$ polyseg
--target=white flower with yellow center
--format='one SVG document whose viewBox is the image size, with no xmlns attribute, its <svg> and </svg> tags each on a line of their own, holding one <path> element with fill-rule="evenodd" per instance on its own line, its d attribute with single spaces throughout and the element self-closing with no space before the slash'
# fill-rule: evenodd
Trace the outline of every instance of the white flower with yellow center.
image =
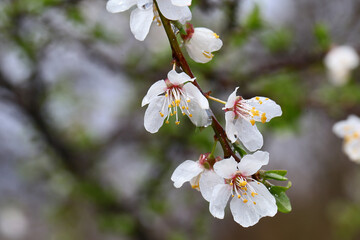
<svg viewBox="0 0 360 240">
<path fill-rule="evenodd" d="M 154 20 L 156 20 L 159 26 L 160 22 L 158 12 L 154 4 L 153 0 L 108 0 L 106 7 L 107 11 L 114 13 L 122 12 L 127 10 L 131 8 L 132 6 L 137 5 L 137 8 L 132 11 L 130 17 L 130 28 L 136 39 L 142 41 L 145 39 L 149 31 L 151 25 Z M 187 0 L 186 1 L 174 0 L 171 1 L 167 0 L 157 0 L 157 3 L 161 12 L 167 19 L 174 20 L 178 20 L 181 22 L 185 22 L 191 19 L 191 12 L 187 6 L 191 4 L 191 1 Z"/>
<path fill-rule="evenodd" d="M 176 168 L 171 177 L 172 182 L 173 180 L 175 188 L 179 188 L 186 182 L 190 182 L 192 188 L 196 189 L 200 191 L 205 200 L 210 201 L 212 194 L 213 189 L 215 185 L 219 184 L 224 182 L 224 179 L 217 175 L 211 168 L 208 162 L 207 163 L 207 158 L 209 154 L 201 154 L 198 161 L 186 160 Z"/>
<path fill-rule="evenodd" d="M 355 162 L 360 163 L 360 118 L 354 115 L 350 115 L 347 120 L 344 120 L 337 123 L 333 126 L 333 132 L 339 137 L 344 138 L 343 150 L 350 159 Z"/>
<path fill-rule="evenodd" d="M 349 76 L 352 70 L 359 66 L 359 58 L 358 54 L 355 49 L 349 46 L 338 46 L 331 49 L 326 56 L 324 60 L 325 65 L 328 70 L 331 83 L 337 86 L 345 85 L 349 79 Z"/>
<path fill-rule="evenodd" d="M 199 89 L 192 84 L 193 80 L 185 72 L 179 73 L 172 69 L 168 74 L 168 78 L 164 80 L 160 80 L 154 83 L 149 89 L 142 101 L 142 106 L 149 104 L 144 117 L 144 123 L 145 129 L 151 133 L 157 132 L 164 122 L 168 124 L 170 117 L 175 117 L 175 124 L 180 125 L 179 114 L 187 115 L 196 126 L 207 126 L 212 122 L 206 110 L 209 109 L 209 104 L 207 100 L 199 90 Z"/>
<path fill-rule="evenodd" d="M 193 28 L 191 24 L 188 24 L 187 35 L 183 36 L 185 46 L 188 53 L 191 58 L 195 61 L 201 63 L 206 63 L 212 60 L 213 56 L 212 52 L 217 51 L 221 48 L 223 44 L 221 40 L 218 35 L 211 30 L 206 28 L 201 27 L 197 28 Z"/>
<path fill-rule="evenodd" d="M 247 227 L 251 226 L 257 223 L 260 218 L 267 216 L 274 216 L 277 212 L 277 207 L 275 198 L 263 184 L 253 179 L 252 175 L 256 173 L 262 166 L 267 164 L 269 160 L 269 154 L 266 152 L 259 151 L 251 155 L 247 155 L 243 157 L 240 163 L 238 163 L 231 157 L 215 163 L 214 168 L 215 173 L 225 179 L 224 183 L 216 185 L 213 189 L 209 210 L 214 217 L 223 219 L 225 214 L 224 210 L 230 197 L 231 197 L 230 207 L 234 220 L 242 226 Z"/>
<path fill-rule="evenodd" d="M 248 150 L 253 151 L 257 150 L 261 148 L 263 144 L 263 138 L 261 134 L 257 128 L 255 124 L 256 121 L 264 123 L 270 121 L 272 118 L 283 115 L 280 106 L 276 104 L 273 100 L 263 97 L 255 97 L 247 100 L 242 98 L 241 96 L 236 96 L 237 87 L 234 92 L 230 95 L 223 109 L 226 111 L 225 115 L 226 125 L 225 129 L 228 138 L 234 143 L 238 138 Z"/>
</svg>

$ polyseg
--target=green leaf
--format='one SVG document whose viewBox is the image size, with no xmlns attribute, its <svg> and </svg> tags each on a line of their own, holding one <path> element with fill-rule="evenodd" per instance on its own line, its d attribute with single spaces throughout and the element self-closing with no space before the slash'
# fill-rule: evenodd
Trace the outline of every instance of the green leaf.
<svg viewBox="0 0 360 240">
<path fill-rule="evenodd" d="M 289 181 L 287 185 L 288 186 L 271 186 L 269 190 L 271 194 L 275 197 L 277 206 L 278 206 L 278 210 L 281 212 L 286 213 L 290 212 L 292 209 L 291 205 L 290 200 L 286 194 L 285 192 L 292 186 L 292 183 Z"/>
<path fill-rule="evenodd" d="M 292 208 L 291 205 L 290 200 L 286 194 L 285 192 L 281 192 L 278 194 L 273 194 L 276 200 L 276 204 L 278 208 L 278 212 L 279 211 L 283 213 L 287 213 L 291 212 Z"/>
<path fill-rule="evenodd" d="M 287 174 L 287 170 L 269 170 L 265 172 L 268 173 L 274 173 L 281 176 L 285 176 Z"/>
<path fill-rule="evenodd" d="M 282 192 L 286 192 L 292 185 L 291 181 L 289 181 L 287 185 L 288 186 L 271 186 L 270 188 L 270 192 L 272 193 L 276 193 L 278 194 Z"/>
<path fill-rule="evenodd" d="M 239 153 L 242 158 L 244 156 L 247 155 L 247 152 L 240 147 L 239 144 L 235 143 L 233 145 L 235 151 Z"/>
<path fill-rule="evenodd" d="M 252 30 L 258 30 L 262 28 L 263 26 L 263 21 L 261 17 L 261 13 L 260 8 L 257 4 L 253 9 L 252 11 L 247 17 L 245 21 L 244 27 L 247 29 Z"/>
<path fill-rule="evenodd" d="M 280 181 L 286 181 L 289 179 L 287 178 L 282 175 L 276 173 L 270 172 L 265 172 L 263 176 L 264 179 L 272 179 Z"/>
<path fill-rule="evenodd" d="M 314 26 L 313 33 L 314 31 L 314 35 L 317 41 L 317 43 L 320 47 L 321 49 L 325 49 L 324 50 L 329 48 L 331 44 L 331 39 L 328 28 L 325 24 L 319 23 L 318 23 Z"/>
<path fill-rule="evenodd" d="M 283 52 L 289 49 L 291 45 L 293 38 L 292 34 L 291 33 L 288 29 L 279 29 L 274 31 L 267 33 L 269 34 L 264 35 L 263 40 L 264 45 L 269 49 L 271 53 Z"/>
</svg>

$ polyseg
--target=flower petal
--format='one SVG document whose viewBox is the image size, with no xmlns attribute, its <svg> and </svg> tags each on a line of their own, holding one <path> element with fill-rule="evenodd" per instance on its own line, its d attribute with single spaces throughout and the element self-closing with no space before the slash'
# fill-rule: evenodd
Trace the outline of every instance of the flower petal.
<svg viewBox="0 0 360 240">
<path fill-rule="evenodd" d="M 149 32 L 150 27 L 153 21 L 154 13 L 153 14 L 153 9 L 152 7 L 150 8 L 145 10 L 141 9 L 138 8 L 132 11 L 130 17 L 130 27 L 131 31 L 134 35 L 137 40 L 142 41 L 144 40 Z"/>
<path fill-rule="evenodd" d="M 225 118 L 226 122 L 225 129 L 228 139 L 233 143 L 237 140 L 238 134 L 238 132 L 236 128 L 234 122 L 235 114 L 233 111 L 229 111 L 225 113 Z"/>
<path fill-rule="evenodd" d="M 257 128 L 256 125 L 253 125 L 248 121 L 244 119 L 240 118 L 238 118 L 235 122 L 235 127 L 238 132 L 238 137 L 245 147 L 250 151 L 255 151 L 263 146 L 263 138 L 261 134 Z"/>
<path fill-rule="evenodd" d="M 237 164 L 238 164 L 232 156 L 229 158 L 227 158 L 217 162 L 213 166 L 215 173 L 222 177 L 226 179 L 229 179 L 233 177 L 237 170 Z"/>
<path fill-rule="evenodd" d="M 250 176 L 257 172 L 262 166 L 268 164 L 269 160 L 269 152 L 257 151 L 256 153 L 250 154 L 247 155 L 242 158 L 240 164 L 239 162 L 237 166 L 239 170 L 243 176 Z"/>
<path fill-rule="evenodd" d="M 142 107 L 150 102 L 156 97 L 162 93 L 166 91 L 166 87 L 167 87 L 164 80 L 160 80 L 156 82 L 155 82 L 149 89 L 145 97 L 143 98 L 141 106 L 143 106 Z"/>
<path fill-rule="evenodd" d="M 225 105 L 225 108 L 230 108 L 234 107 L 234 106 L 236 99 L 237 96 L 236 95 L 237 91 L 239 87 L 236 87 L 233 93 L 231 93 Z"/>
<path fill-rule="evenodd" d="M 176 6 L 190 6 L 192 1 L 193 0 L 171 0 L 172 4 Z"/>
<path fill-rule="evenodd" d="M 350 159 L 351 160 L 355 162 L 360 163 L 360 139 L 358 138 L 347 142 L 345 142 L 343 147 L 344 151 L 346 154 Z"/>
<path fill-rule="evenodd" d="M 210 202 L 209 210 L 212 215 L 217 218 L 222 219 L 223 219 L 225 214 L 224 211 L 225 208 L 229 198 L 231 194 L 231 189 L 230 185 L 226 184 L 219 184 L 214 187 L 214 188 Z"/>
<path fill-rule="evenodd" d="M 122 12 L 127 10 L 131 7 L 137 3 L 137 0 L 109 0 L 106 5 L 106 8 L 108 12 L 115 13 Z"/>
<path fill-rule="evenodd" d="M 199 183 L 200 191 L 202 195 L 205 200 L 210 201 L 211 199 L 214 187 L 219 184 L 223 184 L 224 183 L 224 179 L 216 174 L 214 171 L 206 170 L 201 175 L 201 177 Z"/>
<path fill-rule="evenodd" d="M 176 85 L 185 84 L 183 83 L 190 81 L 194 81 L 184 72 L 178 73 L 174 70 L 170 70 L 172 71 L 169 71 L 167 76 L 169 80 L 172 84 Z"/>
<path fill-rule="evenodd" d="M 191 83 L 186 83 L 183 88 L 186 92 L 186 93 L 190 98 L 192 100 L 196 100 L 199 104 L 202 109 L 209 109 L 209 105 L 208 101 L 204 95 L 200 92 L 200 90 Z"/>
<path fill-rule="evenodd" d="M 258 193 L 253 198 L 250 194 L 252 201 L 256 202 L 255 209 L 256 213 L 261 217 L 270 216 L 274 216 L 277 212 L 277 208 L 276 201 L 274 197 L 269 191 L 262 183 L 254 181 L 255 182 L 250 182 L 249 185 L 253 188 L 255 193 Z"/>
<path fill-rule="evenodd" d="M 272 100 L 268 98 L 262 97 L 255 97 L 248 100 L 246 100 L 244 101 L 250 105 L 250 106 L 255 107 L 255 109 L 260 111 L 261 112 L 266 114 L 266 122 L 269 122 L 272 118 L 283 115 L 282 114 L 282 112 L 281 107 Z M 261 116 L 257 117 L 259 118 L 254 118 L 255 120 L 260 121 L 261 121 Z"/>
<path fill-rule="evenodd" d="M 157 0 L 158 5 L 161 12 L 167 19 L 174 20 L 178 20 L 183 23 L 186 21 L 187 21 L 191 20 L 191 16 L 192 17 L 190 9 L 186 6 L 177 6 L 173 5 L 171 1 L 167 0 Z"/>
<path fill-rule="evenodd" d="M 189 40 L 185 41 L 185 46 L 189 55 L 194 61 L 202 63 L 206 63 L 210 61 L 213 57 L 213 56 L 212 52 L 217 51 L 222 47 L 223 43 L 219 36 L 211 30 L 206 28 L 195 28 L 192 36 Z"/>
<path fill-rule="evenodd" d="M 147 131 L 151 133 L 156 133 L 163 124 L 165 118 L 167 117 L 168 113 L 168 108 L 165 107 L 162 113 L 163 115 L 159 114 L 162 109 L 165 100 L 165 96 L 159 96 L 154 98 L 153 99 L 145 112 L 144 119 L 144 126 Z"/>
<path fill-rule="evenodd" d="M 248 227 L 253 225 L 257 223 L 258 222 L 260 218 L 255 209 L 255 205 L 250 201 L 248 201 L 245 203 L 240 199 L 236 197 L 235 197 L 231 200 L 230 204 L 230 208 L 233 215 L 234 220 L 242 226 L 244 227 Z"/>
<path fill-rule="evenodd" d="M 180 188 L 185 182 L 189 181 L 193 178 L 200 174 L 203 170 L 203 168 L 198 164 L 200 163 L 190 160 L 186 160 L 177 167 L 173 173 L 171 177 L 171 179 L 174 183 L 175 188 Z"/>
<path fill-rule="evenodd" d="M 210 125 L 212 120 L 207 111 L 208 110 L 203 109 L 198 102 L 193 99 L 191 102 L 187 103 L 189 108 L 188 111 L 190 111 L 185 113 L 189 116 L 189 117 L 192 123 L 196 126 L 202 127 L 206 127 Z M 191 113 L 191 118 L 190 116 Z"/>
<path fill-rule="evenodd" d="M 354 115 L 350 115 L 347 119 L 347 120 L 340 121 L 333 125 L 333 132 L 339 137 L 343 137 L 353 135 L 355 132 L 360 131 L 360 118 Z"/>
</svg>

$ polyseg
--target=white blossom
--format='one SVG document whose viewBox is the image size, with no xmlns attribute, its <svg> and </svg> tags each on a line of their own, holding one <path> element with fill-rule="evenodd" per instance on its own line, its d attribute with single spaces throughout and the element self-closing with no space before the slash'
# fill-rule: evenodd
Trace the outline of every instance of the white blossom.
<svg viewBox="0 0 360 240">
<path fill-rule="evenodd" d="M 176 168 L 171 177 L 172 182 L 173 180 L 175 188 L 179 188 L 186 182 L 190 182 L 192 188 L 196 189 L 200 191 L 205 200 L 210 201 L 212 194 L 213 189 L 215 185 L 219 184 L 224 182 L 224 179 L 217 175 L 211 168 L 207 161 L 208 154 L 202 154 L 198 161 L 186 160 Z"/>
<path fill-rule="evenodd" d="M 243 157 L 240 163 L 237 163 L 233 157 L 231 157 L 215 163 L 214 168 L 215 173 L 224 178 L 226 182 L 216 185 L 213 189 L 209 210 L 214 217 L 223 219 L 225 214 L 224 210 L 230 197 L 232 198 L 230 202 L 230 207 L 234 220 L 242 226 L 247 227 L 251 226 L 257 223 L 260 218 L 267 216 L 274 216 L 277 212 L 277 208 L 276 201 L 274 197 L 263 184 L 252 178 L 252 175 L 256 173 L 262 166 L 267 164 L 269 160 L 269 154 L 266 152 L 259 151 L 251 155 L 247 155 Z"/>
<path fill-rule="evenodd" d="M 186 49 L 190 57 L 195 61 L 201 63 L 206 63 L 212 60 L 213 56 L 212 52 L 217 51 L 221 48 L 223 44 L 221 40 L 217 34 L 211 30 L 206 28 L 201 27 L 193 29 L 191 25 L 190 26 L 192 31 L 188 31 L 188 35 L 184 39 Z"/>
<path fill-rule="evenodd" d="M 345 153 L 351 160 L 355 162 L 360 163 L 360 118 L 354 115 L 350 115 L 347 119 L 336 123 L 333 127 L 333 132 L 339 137 L 344 138 L 343 149 Z"/>
<path fill-rule="evenodd" d="M 156 19 L 159 25 L 160 23 L 159 15 L 154 3 L 153 0 L 108 0 L 106 7 L 107 11 L 114 13 L 122 12 L 127 10 L 131 8 L 132 6 L 137 5 L 137 7 L 131 12 L 130 19 L 130 28 L 136 39 L 143 41 L 146 37 L 149 31 L 151 24 Z M 181 22 L 185 22 L 191 19 L 191 12 L 187 6 L 191 4 L 191 1 L 187 0 L 186 1 L 174 0 L 171 1 L 167 0 L 157 0 L 157 3 L 161 12 L 167 19 L 174 20 L 178 20 Z"/>
<path fill-rule="evenodd" d="M 255 124 L 256 121 L 264 123 L 270 121 L 272 118 L 283 115 L 280 106 L 276 104 L 273 100 L 263 97 L 255 97 L 247 100 L 242 98 L 241 96 L 236 96 L 237 88 L 235 90 L 229 97 L 224 108 L 225 112 L 226 127 L 225 128 L 227 136 L 234 143 L 238 138 L 248 150 L 253 151 L 261 148 L 263 144 L 263 138 L 261 134 L 257 128 Z"/>
<path fill-rule="evenodd" d="M 164 122 L 168 124 L 169 122 L 169 118 L 173 116 L 175 119 L 175 124 L 180 125 L 179 114 L 187 115 L 194 125 L 207 127 L 211 122 L 211 119 L 206 111 L 209 109 L 209 104 L 207 100 L 200 91 L 199 89 L 192 84 L 193 80 L 185 72 L 179 73 L 172 69 L 168 74 L 168 78 L 164 80 L 160 80 L 154 83 L 149 89 L 142 101 L 142 106 L 149 104 L 144 117 L 144 123 L 145 129 L 151 133 L 157 132 Z"/>
<path fill-rule="evenodd" d="M 325 65 L 328 70 L 329 76 L 331 83 L 336 86 L 340 86 L 346 84 L 349 79 L 349 76 L 352 70 L 359 66 L 359 57 L 356 51 L 353 47 L 347 46 L 339 46 L 331 49 L 327 54 L 324 60 Z"/>
</svg>

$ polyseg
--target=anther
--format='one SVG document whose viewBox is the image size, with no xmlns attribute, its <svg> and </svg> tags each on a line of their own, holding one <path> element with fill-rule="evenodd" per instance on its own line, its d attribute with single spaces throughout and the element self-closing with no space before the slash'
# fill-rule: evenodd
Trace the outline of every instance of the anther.
<svg viewBox="0 0 360 240">
<path fill-rule="evenodd" d="M 253 202 L 254 205 L 256 205 L 256 202 Z"/>
<path fill-rule="evenodd" d="M 254 99 L 258 100 L 261 98 L 257 97 Z"/>
<path fill-rule="evenodd" d="M 252 119 L 251 118 L 250 122 L 254 127 L 255 122 L 255 121 L 256 120 Z"/>
<path fill-rule="evenodd" d="M 186 101 L 189 103 L 192 101 L 189 99 Z"/>
<path fill-rule="evenodd" d="M 241 197 L 240 193 L 237 197 L 240 199 Z"/>
<path fill-rule="evenodd" d="M 220 36 L 215 33 L 213 33 L 214 37 L 218 39 L 219 37 Z"/>
<path fill-rule="evenodd" d="M 246 203 L 249 201 L 246 199 L 244 199 L 243 202 Z"/>
<path fill-rule="evenodd" d="M 160 112 L 159 112 L 161 117 L 164 117 L 164 114 Z"/>
<path fill-rule="evenodd" d="M 180 121 L 175 122 L 176 125 L 179 125 L 180 123 Z"/>
<path fill-rule="evenodd" d="M 189 117 L 192 117 L 194 115 L 190 114 L 189 113 Z"/>
</svg>

